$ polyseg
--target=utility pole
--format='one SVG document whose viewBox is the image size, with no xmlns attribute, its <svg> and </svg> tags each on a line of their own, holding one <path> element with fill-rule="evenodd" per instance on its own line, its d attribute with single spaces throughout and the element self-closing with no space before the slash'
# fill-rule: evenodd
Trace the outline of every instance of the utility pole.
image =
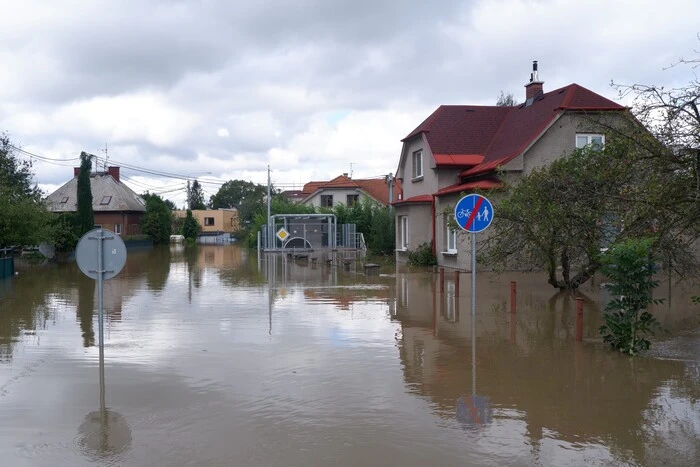
<svg viewBox="0 0 700 467">
<path fill-rule="evenodd" d="M 389 173 L 385 178 L 386 181 L 388 185 L 388 194 L 389 206 L 390 208 L 394 200 L 394 177 L 392 173 Z"/>
<path fill-rule="evenodd" d="M 104 171 L 106 172 L 108 168 L 108 149 L 107 142 L 105 142 L 105 146 L 102 150 L 105 154 Z"/>
<path fill-rule="evenodd" d="M 270 167 L 268 164 L 268 173 L 267 196 L 267 223 L 268 227 L 267 232 L 267 245 L 269 249 L 272 244 L 272 237 L 271 216 L 271 184 L 270 171 Z"/>
</svg>

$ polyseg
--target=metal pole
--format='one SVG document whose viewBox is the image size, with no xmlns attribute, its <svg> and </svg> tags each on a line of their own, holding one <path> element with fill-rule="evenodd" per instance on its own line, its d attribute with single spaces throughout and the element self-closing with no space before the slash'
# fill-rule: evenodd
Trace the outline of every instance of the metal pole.
<svg viewBox="0 0 700 467">
<path fill-rule="evenodd" d="M 100 390 L 100 398 L 101 414 L 104 415 L 105 405 L 105 393 L 104 370 L 104 337 L 103 314 L 103 276 L 104 272 L 103 259 L 103 249 L 104 231 L 99 229 L 97 237 L 97 275 L 98 297 L 98 322 L 99 344 L 99 368 Z"/>
<path fill-rule="evenodd" d="M 103 230 L 99 229 L 97 240 L 97 274 L 98 296 L 99 343 L 100 354 L 103 353 L 104 340 L 103 319 L 103 275 L 104 271 L 103 267 Z"/>
<path fill-rule="evenodd" d="M 476 233 L 472 233 L 472 295 L 472 320 L 474 324 L 476 312 Z"/>
<path fill-rule="evenodd" d="M 268 172 L 267 195 L 267 217 L 268 233 L 267 237 L 268 249 L 272 247 L 272 236 L 273 234 L 271 224 L 271 187 L 270 168 L 269 164 L 267 168 Z"/>
</svg>

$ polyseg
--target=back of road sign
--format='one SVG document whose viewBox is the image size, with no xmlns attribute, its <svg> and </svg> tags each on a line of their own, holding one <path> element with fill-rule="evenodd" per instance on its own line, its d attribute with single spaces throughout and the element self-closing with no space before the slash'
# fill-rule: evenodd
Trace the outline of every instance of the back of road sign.
<svg viewBox="0 0 700 467">
<path fill-rule="evenodd" d="M 109 230 L 98 228 L 90 231 L 83 235 L 77 245 L 75 255 L 77 264 L 82 272 L 89 277 L 96 280 L 98 276 L 98 242 L 102 240 L 102 260 L 103 280 L 107 280 L 116 276 L 122 269 L 125 263 L 127 254 L 125 245 L 120 236 Z"/>
<path fill-rule="evenodd" d="M 477 233 L 482 231 L 489 227 L 493 219 L 493 207 L 489 200 L 482 196 L 477 194 L 470 194 L 460 199 L 455 208 L 455 219 L 460 228 L 472 233 Z"/>
</svg>

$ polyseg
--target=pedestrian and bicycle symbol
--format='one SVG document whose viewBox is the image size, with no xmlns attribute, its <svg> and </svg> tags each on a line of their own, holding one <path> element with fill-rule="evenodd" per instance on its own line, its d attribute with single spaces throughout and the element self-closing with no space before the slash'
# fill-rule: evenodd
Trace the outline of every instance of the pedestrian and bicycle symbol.
<svg viewBox="0 0 700 467">
<path fill-rule="evenodd" d="M 489 200 L 482 196 L 477 194 L 470 194 L 460 199 L 455 208 L 455 219 L 460 228 L 469 232 L 474 233 L 480 232 L 489 227 L 493 219 L 493 207 Z"/>
</svg>

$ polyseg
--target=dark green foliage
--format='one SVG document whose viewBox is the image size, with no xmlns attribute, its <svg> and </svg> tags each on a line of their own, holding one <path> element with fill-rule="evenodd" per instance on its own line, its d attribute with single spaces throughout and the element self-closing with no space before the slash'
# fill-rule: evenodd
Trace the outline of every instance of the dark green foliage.
<svg viewBox="0 0 700 467">
<path fill-rule="evenodd" d="M 414 251 L 408 251 L 408 264 L 412 266 L 433 266 L 437 264 L 437 260 L 432 250 L 432 245 L 429 243 L 423 243 Z"/>
<path fill-rule="evenodd" d="M 654 230 L 657 234 L 656 247 L 677 265 L 680 259 L 688 255 L 683 252 L 687 245 L 680 241 L 677 228 L 686 221 L 682 211 L 676 211 L 670 198 L 680 194 L 676 187 L 676 165 L 672 159 L 656 156 L 650 152 L 654 147 L 649 134 L 640 132 L 634 140 L 626 136 L 611 136 L 603 149 L 591 147 L 577 150 L 570 155 L 557 160 L 547 167 L 534 170 L 507 189 L 506 196 L 497 206 L 498 215 L 494 217 L 495 235 L 488 239 L 487 261 L 498 268 L 505 268 L 514 264 L 547 271 L 550 285 L 562 289 L 576 289 L 590 278 L 600 266 L 600 249 L 633 238 L 644 237 Z M 632 135 L 633 128 L 624 128 Z M 642 147 L 645 140 L 648 148 Z"/>
<path fill-rule="evenodd" d="M 611 247 L 603 257 L 601 270 L 609 281 L 607 287 L 614 298 L 605 306 L 605 323 L 599 330 L 605 342 L 610 344 L 613 349 L 633 356 L 650 347 L 650 342 L 643 337 L 648 334 L 653 335 L 653 329 L 659 324 L 647 309 L 649 305 L 662 302 L 652 298 L 653 289 L 658 286 L 658 281 L 653 279 L 654 268 L 653 243 L 651 239 L 632 239 Z"/>
<path fill-rule="evenodd" d="M 87 232 L 94 228 L 93 196 L 91 190 L 90 180 L 92 168 L 92 155 L 81 151 L 80 158 L 81 162 L 77 185 L 77 210 L 78 236 L 81 237 Z"/>
<path fill-rule="evenodd" d="M 76 247 L 79 240 L 79 237 L 77 233 L 77 215 L 74 213 L 62 213 L 55 215 L 51 222 L 51 238 L 54 246 L 57 252 L 67 252 L 71 251 Z"/>
<path fill-rule="evenodd" d="M 371 254 L 380 255 L 386 255 L 393 254 L 395 249 L 395 218 L 393 210 L 376 203 L 366 198 L 362 198 L 359 202 L 350 207 L 343 205 L 336 205 L 333 211 L 337 218 L 338 224 L 356 224 L 356 231 L 364 235 L 368 250 Z"/>
<path fill-rule="evenodd" d="M 155 194 L 146 193 L 142 195 L 146 205 L 146 211 L 142 220 L 142 232 L 149 236 L 155 244 L 163 244 L 168 243 L 172 230 L 173 215 L 171 210 L 163 199 L 159 196 Z"/>
<path fill-rule="evenodd" d="M 191 240 L 195 240 L 201 231 L 201 227 L 199 223 L 193 216 L 191 210 L 188 209 L 187 211 L 185 220 L 183 224 L 182 230 L 182 234 L 186 239 Z"/>
<path fill-rule="evenodd" d="M 188 208 L 194 210 L 202 210 L 206 209 L 205 195 L 202 188 L 200 183 L 195 179 L 190 189 L 189 197 L 190 205 Z"/>
<path fill-rule="evenodd" d="M 211 209 L 228 208 L 238 208 L 240 211 L 243 204 L 248 204 L 263 203 L 267 188 L 265 186 L 242 180 L 231 180 L 224 183 L 215 195 L 210 198 Z"/>
<path fill-rule="evenodd" d="M 177 208 L 173 201 L 172 201 L 168 199 L 164 199 L 164 202 L 168 208 L 169 209 L 172 211 L 177 210 Z"/>
<path fill-rule="evenodd" d="M 36 245 L 48 239 L 50 232 L 49 226 L 50 215 L 41 201 L 41 192 L 33 182 L 32 166 L 30 161 L 23 161 L 19 159 L 7 135 L 1 134 L 0 139 L 0 247 Z"/>
</svg>

